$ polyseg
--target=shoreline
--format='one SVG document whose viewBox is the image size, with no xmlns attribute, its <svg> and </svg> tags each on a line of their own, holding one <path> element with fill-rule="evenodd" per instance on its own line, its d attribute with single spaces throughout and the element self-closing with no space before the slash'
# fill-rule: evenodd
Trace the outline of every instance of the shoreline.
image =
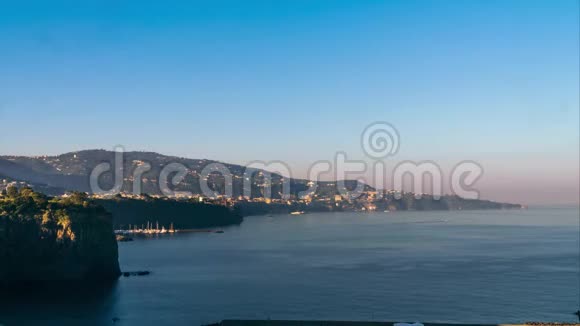
<svg viewBox="0 0 580 326">
<path fill-rule="evenodd" d="M 277 212 L 261 214 L 245 215 L 242 218 L 261 217 L 290 216 L 296 217 L 306 215 L 316 214 L 341 213 L 355 213 L 375 215 L 406 213 L 412 213 L 419 212 L 423 213 L 440 212 L 467 212 L 512 211 L 526 211 L 531 209 L 534 210 L 540 208 L 536 206 L 531 207 L 513 208 L 493 208 L 471 209 L 449 209 L 445 210 L 441 209 L 421 210 L 404 210 L 382 211 L 357 211 L 353 210 L 319 211 L 306 211 L 302 214 L 296 215 L 284 212 Z M 574 209 L 580 209 L 580 206 L 575 207 L 571 206 L 572 207 L 561 207 L 559 208 Z M 508 326 L 513 324 L 504 324 Z"/>
</svg>

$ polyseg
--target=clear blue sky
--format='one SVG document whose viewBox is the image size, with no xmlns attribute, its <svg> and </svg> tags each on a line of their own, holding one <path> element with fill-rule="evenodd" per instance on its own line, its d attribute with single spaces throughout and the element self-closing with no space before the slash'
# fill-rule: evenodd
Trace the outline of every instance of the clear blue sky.
<svg viewBox="0 0 580 326">
<path fill-rule="evenodd" d="M 303 176 L 310 161 L 332 158 L 336 150 L 344 150 L 354 158 L 363 158 L 358 138 L 365 125 L 378 120 L 391 122 L 401 133 L 401 150 L 397 159 L 434 160 L 449 165 L 465 159 L 479 160 L 487 171 L 481 189 L 488 198 L 525 201 L 578 202 L 579 108 L 579 6 L 577 0 L 539 1 L 458 1 L 386 1 L 162 1 L 0 1 L 0 154 L 53 154 L 91 148 L 110 149 L 118 143 L 130 150 L 148 150 L 187 157 L 208 158 L 242 164 L 252 160 L 286 160 L 296 171 L 294 176 Z"/>
</svg>

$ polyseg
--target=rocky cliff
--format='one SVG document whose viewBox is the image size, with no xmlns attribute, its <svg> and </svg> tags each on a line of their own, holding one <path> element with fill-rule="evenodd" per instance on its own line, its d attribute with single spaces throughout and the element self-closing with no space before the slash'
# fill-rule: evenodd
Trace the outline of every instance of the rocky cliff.
<svg viewBox="0 0 580 326">
<path fill-rule="evenodd" d="M 84 194 L 76 193 L 67 198 L 52 198 L 33 191 L 29 188 L 23 188 L 18 191 L 13 188 L 3 192 L 0 199 L 0 285 L 13 285 L 23 282 L 84 281 L 107 281 L 116 279 L 120 274 L 117 246 L 113 232 L 111 215 L 102 207 L 90 201 Z"/>
</svg>

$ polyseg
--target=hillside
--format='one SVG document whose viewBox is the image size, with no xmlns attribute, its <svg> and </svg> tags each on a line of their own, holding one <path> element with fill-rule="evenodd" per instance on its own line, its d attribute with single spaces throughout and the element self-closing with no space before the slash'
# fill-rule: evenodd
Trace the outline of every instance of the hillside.
<svg viewBox="0 0 580 326">
<path fill-rule="evenodd" d="M 89 176 L 92 170 L 101 163 L 106 162 L 114 166 L 115 152 L 103 150 L 84 150 L 86 151 L 73 152 L 55 156 L 38 156 L 34 157 L 16 156 L 0 156 L 0 174 L 14 180 L 24 181 L 35 187 L 48 187 L 55 191 L 73 190 L 75 191 L 90 192 Z M 125 152 L 123 165 L 124 179 L 122 190 L 128 192 L 133 191 L 133 180 L 132 176 L 136 168 L 146 163 L 151 164 L 151 170 L 142 175 L 142 193 L 153 195 L 160 195 L 158 180 L 161 170 L 170 163 L 177 163 L 186 166 L 189 172 L 184 179 L 174 190 L 179 191 L 186 191 L 196 194 L 201 194 L 200 182 L 201 172 L 208 164 L 221 162 L 202 159 L 193 159 L 168 156 L 151 152 Z M 234 196 L 242 195 L 245 167 L 233 164 L 223 163 L 233 175 L 233 192 Z M 252 178 L 252 196 L 262 197 L 262 186 L 264 179 L 261 174 L 262 170 L 256 170 Z M 217 174 L 209 176 L 208 183 L 214 190 L 222 193 L 225 187 L 224 178 Z M 276 173 L 272 173 L 272 197 L 277 198 L 282 190 L 283 177 Z M 317 193 L 324 195 L 331 195 L 337 192 L 334 182 L 319 182 Z M 295 194 L 308 188 L 308 180 L 296 179 L 290 179 L 291 193 Z M 112 173 L 108 172 L 103 174 L 100 180 L 100 184 L 103 189 L 112 188 L 114 177 Z M 356 181 L 347 181 L 346 186 L 353 189 L 356 185 Z"/>
<path fill-rule="evenodd" d="M 193 159 L 169 156 L 151 152 L 124 152 L 123 157 L 123 179 L 121 191 L 130 193 L 134 193 L 134 180 L 141 180 L 141 194 L 162 195 L 159 186 L 159 178 L 164 167 L 177 163 L 187 168 L 187 175 L 171 190 L 181 192 L 188 192 L 194 195 L 203 194 L 200 184 L 206 181 L 210 188 L 217 194 L 225 194 L 226 180 L 220 173 L 212 172 L 205 181 L 201 171 L 209 164 L 222 163 L 232 174 L 232 185 L 234 199 L 243 195 L 244 183 L 250 181 L 252 198 L 264 198 L 264 191 L 270 186 L 265 177 L 265 171 L 254 169 L 250 178 L 244 175 L 246 168 L 242 166 L 203 159 Z M 103 150 L 86 150 L 54 156 L 25 157 L 21 156 L 0 156 L 0 178 L 4 185 L 16 181 L 30 186 L 39 191 L 56 195 L 69 191 L 91 192 L 89 180 L 91 172 L 101 163 L 108 163 L 114 167 L 115 152 Z M 437 210 L 522 208 L 518 204 L 499 203 L 481 200 L 468 200 L 450 195 L 444 196 L 438 201 L 427 195 L 417 201 L 411 193 L 405 193 L 404 198 L 395 198 L 391 192 L 382 199 L 375 199 L 366 194 L 354 201 L 345 201 L 335 202 L 335 195 L 339 193 L 335 182 L 318 182 L 316 192 L 308 203 L 299 201 L 271 203 L 237 202 L 236 207 L 243 216 L 260 214 L 285 213 L 296 210 L 319 211 L 362 210 Z M 289 178 L 290 194 L 297 198 L 299 193 L 308 189 L 312 182 L 307 180 Z M 276 173 L 271 173 L 272 199 L 280 199 L 283 189 L 284 177 Z M 99 179 L 100 187 L 105 190 L 113 189 L 114 177 L 112 170 L 102 174 Z M 151 169 L 142 174 L 140 178 L 134 178 L 135 172 L 148 164 Z M 346 187 L 353 190 L 356 186 L 358 181 L 346 181 Z M 206 223 L 199 220 L 185 222 L 195 224 L 183 227 L 196 227 L 195 223 Z M 365 185 L 365 190 L 372 192 L 374 189 Z M 235 223 L 229 215 L 227 224 Z M 122 207 L 126 207 L 129 202 L 122 202 Z M 174 174 L 170 174 L 168 179 L 173 178 Z"/>
</svg>

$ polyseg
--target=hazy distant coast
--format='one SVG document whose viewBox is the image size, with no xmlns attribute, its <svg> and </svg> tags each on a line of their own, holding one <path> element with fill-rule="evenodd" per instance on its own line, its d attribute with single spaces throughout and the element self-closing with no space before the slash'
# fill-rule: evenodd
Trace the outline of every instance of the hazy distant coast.
<svg viewBox="0 0 580 326">
<path fill-rule="evenodd" d="M 517 204 L 465 199 L 451 195 L 444 196 L 437 200 L 427 194 L 418 199 L 410 192 L 397 194 L 393 191 L 378 190 L 363 184 L 358 197 L 353 198 L 338 189 L 338 182 L 318 181 L 291 178 L 259 169 L 250 169 L 251 173 L 243 166 L 201 159 L 192 159 L 169 156 L 150 152 L 123 152 L 122 184 L 116 185 L 114 171 L 104 173 L 99 180 L 99 185 L 104 189 L 112 189 L 118 185 L 119 196 L 97 195 L 97 199 L 115 215 L 115 224 L 145 224 L 148 220 L 165 219 L 164 215 L 174 215 L 165 224 L 173 222 L 187 228 L 208 227 L 240 223 L 240 216 L 286 213 L 294 211 L 320 212 L 337 211 L 381 211 L 426 210 L 512 209 L 523 207 Z M 115 152 L 103 150 L 86 150 L 54 156 L 0 156 L 0 188 L 10 185 L 29 186 L 45 194 L 61 195 L 69 191 L 80 191 L 92 194 L 90 183 L 91 172 L 103 162 L 115 166 Z M 162 189 L 166 185 L 161 182 L 162 170 L 172 163 L 187 168 L 187 172 L 177 184 L 171 186 L 170 192 L 175 192 L 175 198 L 168 198 Z M 203 169 L 213 164 L 220 164 L 229 172 L 232 179 L 228 180 L 217 172 L 204 175 Z M 356 180 L 344 180 L 347 191 L 361 185 Z M 211 189 L 210 194 L 203 190 L 202 183 Z M 284 185 L 288 185 L 288 193 L 283 197 Z M 148 167 L 143 173 L 136 175 L 144 166 Z M 225 191 L 228 187 L 232 193 L 225 197 Z M 206 215 L 214 216 L 212 221 L 208 221 Z M 221 206 L 226 208 L 216 208 L 211 206 Z M 140 191 L 135 193 L 136 186 Z M 176 214 L 165 214 L 170 211 Z"/>
</svg>

